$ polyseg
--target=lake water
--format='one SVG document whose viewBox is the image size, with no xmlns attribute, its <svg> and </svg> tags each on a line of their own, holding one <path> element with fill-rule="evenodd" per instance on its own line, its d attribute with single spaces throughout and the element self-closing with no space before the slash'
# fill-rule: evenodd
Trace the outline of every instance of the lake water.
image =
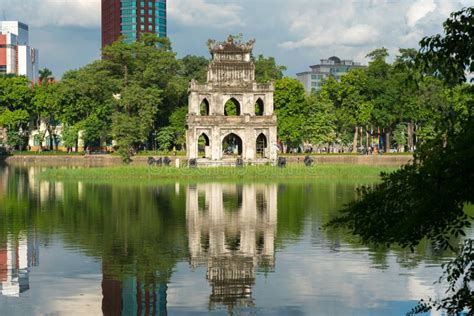
<svg viewBox="0 0 474 316">
<path fill-rule="evenodd" d="M 441 274 L 440 263 L 447 261 L 447 255 L 435 253 L 428 243 L 422 245 L 413 253 L 405 250 L 367 247 L 346 232 L 325 230 L 321 226 L 335 215 L 342 205 L 354 199 L 359 182 L 342 180 L 295 183 L 189 183 L 172 181 L 148 183 L 120 181 L 116 183 L 50 182 L 38 179 L 39 168 L 0 167 L 0 315 L 142 315 L 235 314 L 308 315 L 403 315 L 414 306 L 419 298 L 436 297 L 444 292 L 434 282 Z"/>
</svg>

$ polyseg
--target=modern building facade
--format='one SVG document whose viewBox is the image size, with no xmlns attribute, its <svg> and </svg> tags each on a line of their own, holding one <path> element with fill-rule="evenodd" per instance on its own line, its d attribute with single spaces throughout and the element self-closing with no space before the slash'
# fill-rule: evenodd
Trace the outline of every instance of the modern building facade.
<svg viewBox="0 0 474 316">
<path fill-rule="evenodd" d="M 352 69 L 366 67 L 359 63 L 352 60 L 342 60 L 335 56 L 333 56 L 327 59 L 321 59 L 319 64 L 311 66 L 310 65 L 311 71 L 303 72 L 297 74 L 297 79 L 304 85 L 305 89 L 308 93 L 319 90 L 323 84 L 324 80 L 325 80 L 330 76 L 334 77 L 336 80 L 340 80 L 342 75 L 348 72 Z"/>
<path fill-rule="evenodd" d="M 137 0 L 102 0 L 102 48 L 118 40 L 120 36 L 124 36 L 127 41 L 132 42 L 138 39 L 141 33 L 155 33 L 161 37 L 167 37 L 167 5 L 166 0 L 149 0 L 145 1 Z"/>
<path fill-rule="evenodd" d="M 7 74 L 22 75 L 27 77 L 32 81 L 37 82 L 39 75 L 39 50 L 29 47 L 29 26 L 18 21 L 0 21 L 0 74 Z"/>
</svg>

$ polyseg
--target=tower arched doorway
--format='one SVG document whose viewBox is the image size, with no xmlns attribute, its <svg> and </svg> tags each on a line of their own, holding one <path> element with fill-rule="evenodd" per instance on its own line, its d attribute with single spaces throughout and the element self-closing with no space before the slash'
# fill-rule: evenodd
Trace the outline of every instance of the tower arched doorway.
<svg viewBox="0 0 474 316">
<path fill-rule="evenodd" d="M 237 135 L 233 133 L 232 133 L 224 137 L 224 138 L 222 142 L 222 153 L 223 157 L 229 157 L 242 156 L 243 149 L 242 144 L 242 139 Z"/>
<path fill-rule="evenodd" d="M 256 142 L 256 150 L 257 158 L 265 158 L 268 145 L 267 144 L 267 137 L 262 133 L 257 137 Z"/>
<path fill-rule="evenodd" d="M 198 157 L 201 158 L 211 158 L 210 145 L 210 140 L 208 136 L 204 133 L 202 133 L 198 139 L 197 145 L 198 147 Z"/>
</svg>

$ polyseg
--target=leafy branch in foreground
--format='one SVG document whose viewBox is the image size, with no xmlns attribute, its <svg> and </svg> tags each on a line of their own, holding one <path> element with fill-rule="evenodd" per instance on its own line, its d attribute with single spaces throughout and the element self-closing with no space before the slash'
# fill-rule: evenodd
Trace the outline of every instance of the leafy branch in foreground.
<svg viewBox="0 0 474 316">
<path fill-rule="evenodd" d="M 359 199 L 345 207 L 338 218 L 333 219 L 327 226 L 348 228 L 367 242 L 386 244 L 399 244 L 413 249 L 423 238 L 431 238 L 437 247 L 456 249 L 458 245 L 451 243 L 452 237 L 466 237 L 465 229 L 471 226 L 473 218 L 466 211 L 466 205 L 474 203 L 474 86 L 463 84 L 452 90 L 460 89 L 461 93 L 450 101 L 456 105 L 450 110 L 444 111 L 436 125 L 436 132 L 432 140 L 421 145 L 412 164 L 390 174 L 382 174 L 382 183 L 372 187 L 364 187 L 359 190 Z M 467 8 L 452 14 L 450 19 L 444 23 L 445 37 L 438 35 L 421 41 L 422 48 L 419 59 L 425 64 L 426 68 L 442 75 L 448 85 L 457 84 L 465 79 L 464 70 L 468 69 L 473 70 L 474 51 L 471 45 L 464 43 L 471 43 L 474 38 L 474 8 Z M 473 239 L 467 239 L 455 258 L 443 267 L 444 273 L 440 280 L 448 283 L 446 296 L 439 301 L 431 299 L 427 301 L 422 300 L 409 314 L 423 313 L 432 309 L 443 310 L 451 315 L 465 313 L 474 316 L 474 262 Z"/>
<path fill-rule="evenodd" d="M 469 311 L 469 315 L 472 315 L 474 310 L 474 291 L 472 288 L 472 283 L 474 279 L 474 240 L 468 238 L 460 250 L 458 256 L 448 263 L 443 265 L 444 270 L 443 275 L 438 282 L 447 281 L 449 286 L 445 293 L 449 295 L 439 302 L 432 299 L 427 300 L 420 300 L 419 304 L 408 313 L 409 316 L 421 313 L 426 313 L 433 309 L 446 311 L 447 315 L 455 315 L 462 311 Z"/>
</svg>

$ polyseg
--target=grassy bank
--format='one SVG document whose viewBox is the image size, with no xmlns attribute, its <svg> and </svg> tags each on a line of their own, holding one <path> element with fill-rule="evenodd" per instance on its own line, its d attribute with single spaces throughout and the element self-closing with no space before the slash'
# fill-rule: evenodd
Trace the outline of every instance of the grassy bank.
<svg viewBox="0 0 474 316">
<path fill-rule="evenodd" d="M 369 179 L 376 180 L 379 176 L 381 172 L 389 172 L 395 170 L 396 167 L 358 165 L 319 165 L 308 168 L 301 166 L 290 165 L 286 168 L 281 169 L 276 167 L 268 166 L 251 166 L 243 168 L 226 167 L 216 168 L 199 168 L 195 169 L 185 168 L 178 169 L 174 168 L 134 166 L 100 167 L 101 168 L 62 168 L 58 169 L 54 168 L 44 170 L 40 175 L 41 178 L 49 180 L 130 180 L 142 179 L 146 180 L 155 179 L 169 179 L 178 180 L 182 179 L 205 180 L 237 180 L 241 179 L 260 180 L 322 179 Z"/>
</svg>

